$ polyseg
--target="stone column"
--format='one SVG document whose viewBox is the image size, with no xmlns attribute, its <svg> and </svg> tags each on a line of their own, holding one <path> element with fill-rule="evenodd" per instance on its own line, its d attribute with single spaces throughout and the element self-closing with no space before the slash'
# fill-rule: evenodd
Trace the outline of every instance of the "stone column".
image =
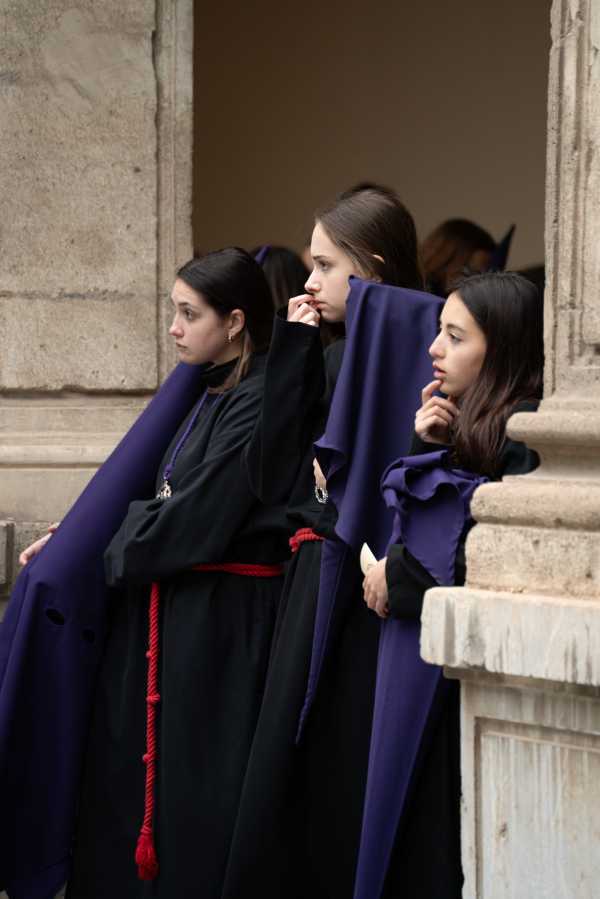
<svg viewBox="0 0 600 899">
<path fill-rule="evenodd" d="M 8 527 L 8 557 L 0 569 L 6 587 L 14 577 L 14 554 L 49 522 L 62 516 L 173 365 L 166 337 L 170 289 L 175 267 L 191 255 L 193 0 L 133 0 L 129 2 L 82 0 L 3 0 L 0 9 L 0 194 L 2 198 L 0 297 L 0 519 L 14 520 L 14 528 Z"/>
<path fill-rule="evenodd" d="M 461 678 L 464 899 L 591 899 L 598 895 L 600 878 L 600 469 L 600 0 L 553 0 L 547 167 L 545 341 L 546 358 L 545 397 L 537 414 L 513 416 L 508 433 L 539 451 L 542 463 L 536 473 L 481 487 L 472 503 L 477 523 L 467 543 L 467 586 L 429 591 L 423 613 L 422 652 L 424 659 L 445 666 L 447 675 Z"/>
</svg>

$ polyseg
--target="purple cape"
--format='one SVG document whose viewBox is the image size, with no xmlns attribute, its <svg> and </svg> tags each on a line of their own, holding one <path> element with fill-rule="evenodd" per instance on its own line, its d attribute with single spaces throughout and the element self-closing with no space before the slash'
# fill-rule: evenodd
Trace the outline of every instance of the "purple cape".
<svg viewBox="0 0 600 899">
<path fill-rule="evenodd" d="M 52 899 L 67 879 L 78 791 L 94 689 L 107 626 L 108 592 L 104 581 L 103 553 L 134 499 L 154 495 L 157 468 L 177 428 L 198 397 L 203 366 L 179 365 L 88 485 L 43 551 L 21 571 L 0 627 L 0 885 L 12 899 Z"/>
<path fill-rule="evenodd" d="M 441 686 L 441 668 L 424 662 L 419 655 L 420 623 L 388 619 L 383 624 L 380 640 L 371 742 L 361 837 L 353 899 L 378 899 L 382 891 L 416 756 L 437 689 Z M 382 479 L 382 495 L 394 515 L 391 544 L 401 542 L 408 550 L 441 585 L 452 585 L 454 581 L 455 559 L 459 540 L 470 520 L 470 501 L 475 489 L 487 479 L 443 466 L 448 460 L 447 450 L 401 459 L 390 467 Z"/>
<path fill-rule="evenodd" d="M 331 617 L 338 592 L 344 588 L 349 568 L 356 571 L 361 545 L 366 541 L 378 558 L 383 557 L 392 528 L 393 514 L 385 505 L 380 492 L 380 478 L 390 463 L 408 450 L 413 432 L 415 411 L 420 405 L 422 388 L 433 378 L 428 348 L 436 335 L 442 300 L 426 293 L 351 279 L 351 288 L 347 303 L 346 345 L 324 435 L 314 447 L 327 481 L 327 489 L 338 511 L 336 531 L 340 541 L 324 541 L 313 645 L 306 697 L 300 718 L 298 740 L 312 704 L 325 655 Z"/>
</svg>

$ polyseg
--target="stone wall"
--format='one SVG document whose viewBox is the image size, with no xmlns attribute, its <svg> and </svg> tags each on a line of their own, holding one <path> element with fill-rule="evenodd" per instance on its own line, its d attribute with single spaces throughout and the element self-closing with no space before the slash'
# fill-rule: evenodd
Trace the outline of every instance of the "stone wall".
<svg viewBox="0 0 600 899">
<path fill-rule="evenodd" d="M 0 126 L 3 158 L 0 170 L 2 271 L 0 275 L 0 518 L 12 518 L 15 548 L 63 515 L 175 362 L 167 338 L 168 298 L 175 268 L 191 255 L 193 0 L 136 0 L 125 4 L 110 0 L 98 4 L 90 0 L 5 2 L 0 11 Z M 8 564 L 8 583 L 16 571 Z"/>
</svg>

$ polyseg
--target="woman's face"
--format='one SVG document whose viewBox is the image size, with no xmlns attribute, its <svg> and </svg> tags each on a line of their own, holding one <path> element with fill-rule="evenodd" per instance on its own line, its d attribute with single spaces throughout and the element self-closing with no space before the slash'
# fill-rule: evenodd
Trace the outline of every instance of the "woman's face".
<svg viewBox="0 0 600 899">
<path fill-rule="evenodd" d="M 312 233 L 311 250 L 313 269 L 305 285 L 305 290 L 315 298 L 314 306 L 325 322 L 344 322 L 346 314 L 346 302 L 350 289 L 348 280 L 351 275 L 367 277 L 352 259 L 331 241 L 321 224 L 317 222 Z"/>
<path fill-rule="evenodd" d="M 182 280 L 177 278 L 172 291 L 171 299 L 175 309 L 173 322 L 168 332 L 174 339 L 180 360 L 189 364 L 199 364 L 211 362 L 220 364 L 234 358 L 239 352 L 239 340 L 235 340 L 241 329 L 233 319 L 234 313 L 223 318 L 211 307 L 201 295 L 191 288 Z M 232 341 L 228 340 L 231 334 Z"/>
<path fill-rule="evenodd" d="M 481 370 L 487 349 L 487 342 L 485 336 L 461 299 L 457 292 L 450 294 L 442 310 L 440 332 L 430 347 L 429 352 L 433 360 L 434 378 L 442 381 L 439 391 L 458 400 L 475 381 Z"/>
</svg>

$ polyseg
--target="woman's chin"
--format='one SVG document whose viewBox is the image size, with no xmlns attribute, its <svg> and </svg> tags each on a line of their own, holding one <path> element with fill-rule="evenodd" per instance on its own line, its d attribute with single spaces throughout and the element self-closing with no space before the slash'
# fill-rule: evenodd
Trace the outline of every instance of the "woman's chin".
<svg viewBox="0 0 600 899">
<path fill-rule="evenodd" d="M 341 323 L 345 321 L 345 317 L 343 313 L 340 313 L 335 310 L 326 308 L 319 309 L 321 320 L 329 324 L 337 324 Z"/>
</svg>

